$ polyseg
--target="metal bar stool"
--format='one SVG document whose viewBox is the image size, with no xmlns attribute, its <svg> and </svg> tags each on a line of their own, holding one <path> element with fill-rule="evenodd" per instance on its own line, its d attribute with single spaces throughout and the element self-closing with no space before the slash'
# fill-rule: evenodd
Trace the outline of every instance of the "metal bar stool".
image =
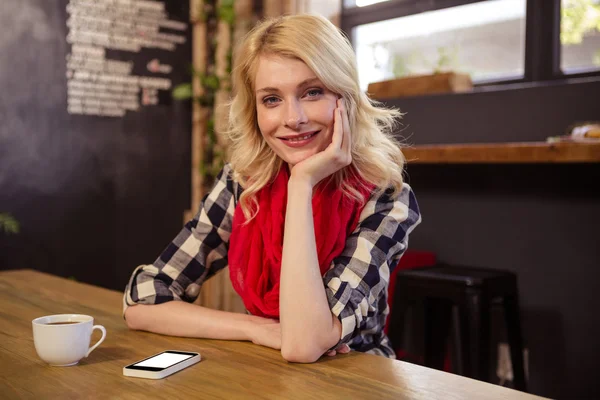
<svg viewBox="0 0 600 400">
<path fill-rule="evenodd" d="M 519 311 L 517 281 L 516 275 L 508 271 L 439 264 L 435 266 L 398 271 L 396 282 L 396 286 L 389 328 L 389 336 L 393 344 L 402 336 L 404 329 L 404 313 L 411 304 L 421 300 L 424 305 L 425 315 L 424 328 L 425 350 L 424 360 L 427 367 L 442 369 L 446 351 L 446 345 L 451 324 L 453 328 L 455 340 L 453 344 L 457 362 L 456 371 L 461 375 L 484 381 L 490 382 L 490 309 L 492 300 L 498 298 L 502 300 L 513 369 L 515 390 L 526 391 L 526 385 L 523 360 L 523 347 Z"/>
</svg>

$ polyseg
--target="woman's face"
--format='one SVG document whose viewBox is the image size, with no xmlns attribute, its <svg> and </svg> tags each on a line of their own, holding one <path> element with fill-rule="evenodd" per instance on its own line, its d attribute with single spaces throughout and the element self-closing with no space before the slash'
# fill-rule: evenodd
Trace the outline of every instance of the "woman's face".
<svg viewBox="0 0 600 400">
<path fill-rule="evenodd" d="M 307 158 L 325 149 L 331 142 L 333 118 L 338 96 L 327 89 L 308 66 L 300 60 L 275 56 L 260 56 L 255 79 L 255 90 L 258 126 L 264 139 L 275 153 L 292 167 Z"/>
</svg>

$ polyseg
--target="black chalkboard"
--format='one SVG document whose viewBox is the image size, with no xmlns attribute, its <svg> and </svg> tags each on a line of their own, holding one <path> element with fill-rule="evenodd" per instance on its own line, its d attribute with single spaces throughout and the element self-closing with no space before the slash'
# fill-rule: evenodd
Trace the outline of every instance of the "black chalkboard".
<svg viewBox="0 0 600 400">
<path fill-rule="evenodd" d="M 191 107 L 189 103 L 172 101 L 168 90 L 158 91 L 159 104 L 141 107 L 136 111 L 128 111 L 121 117 L 69 114 L 67 110 L 67 55 L 73 51 L 67 40 L 67 7 L 78 2 L 74 0 L 1 0 L 0 5 L 0 141 L 0 212 L 12 213 L 22 226 L 19 235 L 0 234 L 0 269 L 31 268 L 115 289 L 122 289 L 132 270 L 139 264 L 152 262 L 182 226 L 183 211 L 190 206 L 190 151 Z M 173 51 L 143 48 L 138 54 L 106 49 L 106 58 L 132 62 L 132 74 L 164 78 L 165 74 L 149 72 L 147 63 L 156 58 L 173 67 L 168 77 L 174 85 L 190 79 L 188 72 L 191 59 L 191 36 L 189 25 L 186 31 L 175 32 L 161 27 L 161 33 L 184 35 L 186 40 Z M 164 6 L 169 18 L 187 23 L 189 19 L 189 0 L 168 0 Z"/>
</svg>

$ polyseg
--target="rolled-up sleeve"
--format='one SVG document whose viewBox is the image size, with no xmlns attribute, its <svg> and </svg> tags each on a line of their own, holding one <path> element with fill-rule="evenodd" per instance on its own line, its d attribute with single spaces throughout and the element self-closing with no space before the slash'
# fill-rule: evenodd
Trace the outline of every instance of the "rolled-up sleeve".
<svg viewBox="0 0 600 400">
<path fill-rule="evenodd" d="M 389 190 L 378 197 L 369 200 L 362 211 L 357 228 L 347 239 L 345 248 L 341 255 L 335 258 L 330 269 L 323 277 L 331 312 L 340 319 L 342 326 L 341 342 L 347 343 L 362 332 L 381 330 L 385 319 L 376 318 L 387 315 L 387 293 L 391 268 L 395 267 L 407 247 L 409 234 L 421 221 L 421 215 L 413 192 L 408 184 L 404 184 L 401 192 L 392 197 Z"/>
<path fill-rule="evenodd" d="M 226 165 L 219 174 L 212 189 L 202 201 L 198 214 L 190 221 L 184 227 L 153 264 L 138 266 L 133 272 L 125 290 L 123 301 L 123 314 L 129 306 L 136 304 L 159 304 L 174 300 L 193 302 L 198 297 L 201 284 L 217 272 L 227 266 L 227 255 L 234 211 L 234 194 L 237 189 L 232 179 L 230 165 Z"/>
</svg>

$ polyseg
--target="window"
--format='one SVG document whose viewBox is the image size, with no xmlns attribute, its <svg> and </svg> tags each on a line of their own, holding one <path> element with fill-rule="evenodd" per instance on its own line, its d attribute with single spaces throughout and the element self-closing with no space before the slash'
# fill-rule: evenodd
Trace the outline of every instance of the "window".
<svg viewBox="0 0 600 400">
<path fill-rule="evenodd" d="M 492 0 L 420 13 L 358 26 L 353 29 L 352 36 L 357 55 L 361 88 L 366 89 L 368 83 L 410 75 L 427 74 L 449 70 L 469 73 L 474 82 L 479 82 L 502 79 L 519 79 L 524 77 L 525 23 L 526 0 Z"/>
<path fill-rule="evenodd" d="M 410 75 L 428 74 L 448 70 L 469 73 L 475 84 L 500 84 L 560 79 L 568 76 L 581 76 L 600 75 L 600 0 L 347 0 L 343 0 L 341 26 L 350 38 L 356 51 L 361 87 L 365 90 L 369 83 Z"/>
<path fill-rule="evenodd" d="M 561 30 L 560 34 L 561 44 L 561 70 L 567 74 L 571 73 L 586 72 L 596 70 L 600 70 L 600 0 L 562 0 L 561 7 Z"/>
</svg>

